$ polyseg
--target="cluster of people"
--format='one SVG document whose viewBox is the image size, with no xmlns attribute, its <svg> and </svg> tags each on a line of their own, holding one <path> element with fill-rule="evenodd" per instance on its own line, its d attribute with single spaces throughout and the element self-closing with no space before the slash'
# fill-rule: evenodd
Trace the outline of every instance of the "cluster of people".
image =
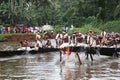
<svg viewBox="0 0 120 80">
<path fill-rule="evenodd" d="M 6 27 L 1 27 L 0 30 L 0 34 L 4 34 L 15 33 L 33 33 L 37 31 L 37 30 L 41 30 L 41 27 L 37 27 L 27 26 L 4 26 Z"/>
<path fill-rule="evenodd" d="M 95 34 L 95 32 L 91 30 L 90 30 L 85 34 L 83 34 L 79 32 L 75 32 L 71 35 L 67 35 L 69 34 L 63 31 L 64 32 L 60 32 L 60 31 L 55 35 L 53 31 L 49 32 L 46 31 L 42 36 L 40 33 L 36 33 L 36 39 L 34 45 L 34 47 L 32 48 L 30 48 L 29 42 L 25 40 L 23 43 L 21 40 L 20 44 L 20 48 L 17 50 L 39 50 L 39 48 L 59 48 L 60 50 L 60 62 L 61 60 L 61 56 L 62 54 L 66 54 L 67 55 L 67 59 L 68 61 L 71 53 L 69 46 L 70 47 L 79 46 L 88 47 L 117 47 L 117 46 L 120 42 L 120 34 L 118 33 L 108 33 L 103 30 L 99 35 Z M 80 64 L 82 64 L 81 59 L 80 61 L 79 51 L 75 51 L 76 54 L 74 55 L 77 56 L 78 59 Z"/>
<path fill-rule="evenodd" d="M 52 32 L 45 32 L 45 33 L 42 38 L 42 40 L 45 42 L 43 43 L 42 41 L 43 46 L 43 47 L 47 47 L 49 45 L 47 44 L 48 42 L 50 47 L 50 45 L 55 48 L 57 48 L 55 47 L 60 48 L 70 46 L 79 46 L 84 44 L 90 46 L 108 46 L 106 47 L 110 46 L 114 46 L 117 45 L 120 39 L 120 37 L 119 33 L 113 33 L 113 31 L 110 35 L 110 33 L 107 33 L 103 30 L 100 35 L 97 35 L 93 32 L 95 31 L 90 30 L 85 34 L 83 34 L 79 32 L 76 32 L 71 35 L 69 35 L 65 32 L 58 32 L 56 35 Z M 54 40 L 54 42 L 55 40 L 54 45 L 52 41 Z M 54 46 L 55 45 L 57 46 Z"/>
<path fill-rule="evenodd" d="M 95 31 L 90 30 L 85 34 L 83 34 L 79 32 L 76 32 L 71 35 L 67 35 L 69 34 L 65 32 L 60 32 L 60 31 L 55 35 L 53 31 L 49 32 L 45 31 L 47 32 L 43 32 L 45 33 L 41 36 L 41 34 L 37 33 L 36 36 L 36 44 L 40 45 L 38 46 L 40 47 L 47 48 L 45 47 L 50 48 L 62 48 L 70 46 L 94 46 L 92 47 L 97 46 L 106 46 L 106 47 L 110 46 L 108 47 L 112 46 L 116 46 L 118 43 L 120 39 L 120 35 L 117 33 L 107 33 L 103 30 L 100 35 L 97 35 L 93 32 Z"/>
</svg>

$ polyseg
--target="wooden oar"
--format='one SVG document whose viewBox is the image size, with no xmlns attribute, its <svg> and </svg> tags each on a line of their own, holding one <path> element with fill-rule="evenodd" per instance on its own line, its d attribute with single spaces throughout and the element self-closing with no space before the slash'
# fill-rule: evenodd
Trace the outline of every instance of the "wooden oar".
<svg viewBox="0 0 120 80">
<path fill-rule="evenodd" d="M 87 59 L 88 59 L 89 54 L 91 59 L 93 62 L 93 59 L 91 51 L 92 47 L 90 45 L 87 49 L 86 56 L 87 54 Z"/>
<path fill-rule="evenodd" d="M 80 57 L 77 51 L 76 54 L 79 61 L 80 66 L 82 63 L 80 59 Z"/>
<path fill-rule="evenodd" d="M 59 52 L 60 50 L 60 63 L 62 60 L 62 50 L 60 48 Z"/>
</svg>

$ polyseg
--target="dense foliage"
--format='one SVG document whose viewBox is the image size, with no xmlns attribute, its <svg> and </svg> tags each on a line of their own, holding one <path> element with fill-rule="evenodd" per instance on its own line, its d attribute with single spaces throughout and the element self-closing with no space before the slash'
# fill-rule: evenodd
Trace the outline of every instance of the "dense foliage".
<svg viewBox="0 0 120 80">
<path fill-rule="evenodd" d="M 4 25 L 5 24 L 10 24 L 14 25 L 22 23 L 28 25 L 36 26 L 40 26 L 45 24 L 47 23 L 52 25 L 61 27 L 66 26 L 70 27 L 71 24 L 78 28 L 86 27 L 86 25 L 90 25 L 91 27 L 95 28 L 99 27 L 99 29 L 105 29 L 109 31 L 109 29 L 116 31 L 120 30 L 120 25 L 119 27 L 120 21 L 119 22 L 120 16 L 120 0 L 2 0 L 0 3 L 0 23 Z"/>
</svg>

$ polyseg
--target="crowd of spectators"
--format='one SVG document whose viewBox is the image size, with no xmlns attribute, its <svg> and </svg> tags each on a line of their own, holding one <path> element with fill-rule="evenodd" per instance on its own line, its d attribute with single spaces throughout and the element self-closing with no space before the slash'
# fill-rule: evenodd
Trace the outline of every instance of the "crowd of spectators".
<svg viewBox="0 0 120 80">
<path fill-rule="evenodd" d="M 5 27 L 0 27 L 0 34 L 4 34 L 13 33 L 34 33 L 39 30 L 40 32 L 41 28 L 42 27 L 38 27 L 26 26 L 3 26 Z"/>
</svg>

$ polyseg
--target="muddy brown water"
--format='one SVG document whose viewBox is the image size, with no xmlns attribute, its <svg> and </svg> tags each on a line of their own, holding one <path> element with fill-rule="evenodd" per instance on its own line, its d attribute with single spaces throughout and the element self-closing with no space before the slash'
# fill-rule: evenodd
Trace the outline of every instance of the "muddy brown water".
<svg viewBox="0 0 120 80">
<path fill-rule="evenodd" d="M 48 53 L 40 53 L 33 55 L 28 54 L 17 56 L 10 57 L 4 58 L 0 58 L 0 80 L 120 80 L 120 56 L 119 58 L 103 56 L 99 55 L 94 55 L 94 61 L 88 60 L 85 59 L 85 56 L 83 51 L 80 55 L 80 57 L 82 61 L 82 65 L 79 65 L 78 61 L 77 60 L 74 56 L 75 53 L 72 53 L 69 60 L 66 60 L 66 56 L 64 55 L 62 56 L 63 58 L 62 62 L 59 61 L 59 52 L 52 52 Z"/>
</svg>

